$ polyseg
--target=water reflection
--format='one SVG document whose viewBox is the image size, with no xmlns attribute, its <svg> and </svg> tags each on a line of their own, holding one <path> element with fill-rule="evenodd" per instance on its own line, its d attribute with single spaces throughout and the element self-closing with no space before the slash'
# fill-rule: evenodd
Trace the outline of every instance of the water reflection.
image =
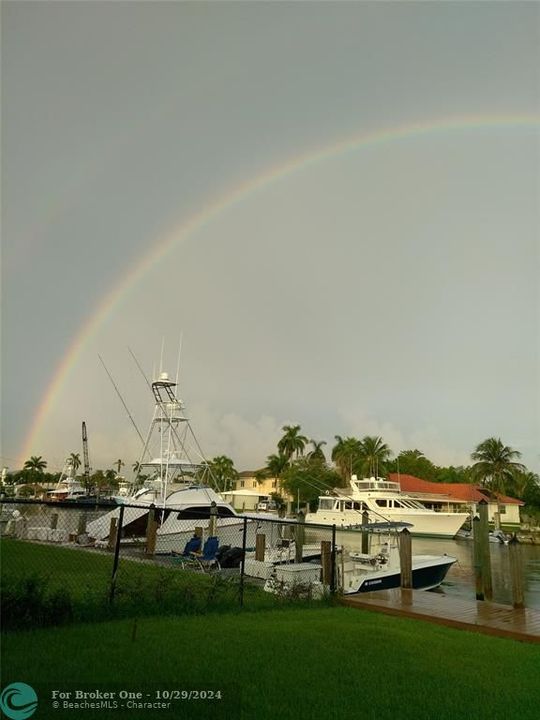
<svg viewBox="0 0 540 720">
<path fill-rule="evenodd" d="M 473 541 L 459 541 L 443 539 L 413 538 L 413 553 L 428 553 L 439 554 L 446 553 L 458 558 L 458 562 L 451 568 L 441 588 L 443 593 L 474 599 L 475 595 L 475 587 L 473 549 Z M 489 548 L 490 552 L 494 601 L 506 604 L 512 604 L 512 590 L 509 560 L 509 547 L 502 544 L 490 543 Z M 521 544 L 520 549 L 523 565 L 525 603 L 527 607 L 540 608 L 540 546 L 536 545 Z"/>
</svg>

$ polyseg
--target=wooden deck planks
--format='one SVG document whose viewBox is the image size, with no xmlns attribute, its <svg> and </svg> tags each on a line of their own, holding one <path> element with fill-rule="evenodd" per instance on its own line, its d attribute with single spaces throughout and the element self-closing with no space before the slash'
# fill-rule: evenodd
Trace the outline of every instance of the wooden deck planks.
<svg viewBox="0 0 540 720">
<path fill-rule="evenodd" d="M 483 601 L 468 600 L 431 592 L 395 589 L 355 595 L 346 595 L 341 598 L 341 603 L 347 606 L 386 613 L 391 615 L 418 619 L 447 626 L 534 643 L 540 643 L 540 610 L 528 608 L 517 610 L 509 606 Z"/>
</svg>

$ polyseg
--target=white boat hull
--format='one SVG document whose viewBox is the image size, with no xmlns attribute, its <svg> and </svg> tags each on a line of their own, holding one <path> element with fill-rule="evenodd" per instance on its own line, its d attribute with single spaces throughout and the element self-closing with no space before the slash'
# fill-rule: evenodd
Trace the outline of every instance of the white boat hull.
<svg viewBox="0 0 540 720">
<path fill-rule="evenodd" d="M 386 521 L 391 522 L 407 523 L 413 525 L 409 529 L 413 536 L 453 538 L 469 516 L 464 513 L 448 513 L 410 510 L 410 512 L 395 512 L 387 511 L 383 513 L 379 512 L 374 522 Z M 335 512 L 336 511 L 319 511 L 307 515 L 306 522 L 328 525 L 335 525 L 339 528 L 346 528 L 357 527 L 361 525 L 361 516 L 358 512 L 352 511 Z"/>
</svg>

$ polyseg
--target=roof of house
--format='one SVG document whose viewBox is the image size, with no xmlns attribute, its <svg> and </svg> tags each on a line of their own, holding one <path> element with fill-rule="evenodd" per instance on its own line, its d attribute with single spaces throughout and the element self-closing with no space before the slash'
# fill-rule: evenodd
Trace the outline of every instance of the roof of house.
<svg viewBox="0 0 540 720">
<path fill-rule="evenodd" d="M 391 473 L 388 478 L 392 481 L 400 483 L 402 491 L 410 493 L 426 493 L 444 495 L 459 500 L 477 503 L 482 500 L 489 502 L 496 500 L 504 504 L 512 504 L 525 505 L 521 500 L 496 493 L 491 493 L 485 489 L 473 484 L 463 483 L 440 483 L 428 481 L 409 475 L 403 474 Z"/>
</svg>

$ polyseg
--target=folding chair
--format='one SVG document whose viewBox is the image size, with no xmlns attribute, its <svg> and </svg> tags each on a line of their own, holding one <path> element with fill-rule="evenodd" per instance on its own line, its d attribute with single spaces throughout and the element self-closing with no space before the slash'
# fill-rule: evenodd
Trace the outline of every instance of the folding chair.
<svg viewBox="0 0 540 720">
<path fill-rule="evenodd" d="M 219 548 L 219 539 L 215 536 L 209 536 L 204 544 L 202 554 L 194 556 L 202 572 L 209 572 L 221 569 L 217 555 Z"/>
<path fill-rule="evenodd" d="M 173 562 L 182 566 L 182 567 L 191 566 L 198 569 L 196 560 L 197 556 L 200 552 L 202 541 L 199 536 L 194 535 L 186 544 L 183 551 L 180 555 L 177 555 L 173 552 L 174 557 Z"/>
</svg>

